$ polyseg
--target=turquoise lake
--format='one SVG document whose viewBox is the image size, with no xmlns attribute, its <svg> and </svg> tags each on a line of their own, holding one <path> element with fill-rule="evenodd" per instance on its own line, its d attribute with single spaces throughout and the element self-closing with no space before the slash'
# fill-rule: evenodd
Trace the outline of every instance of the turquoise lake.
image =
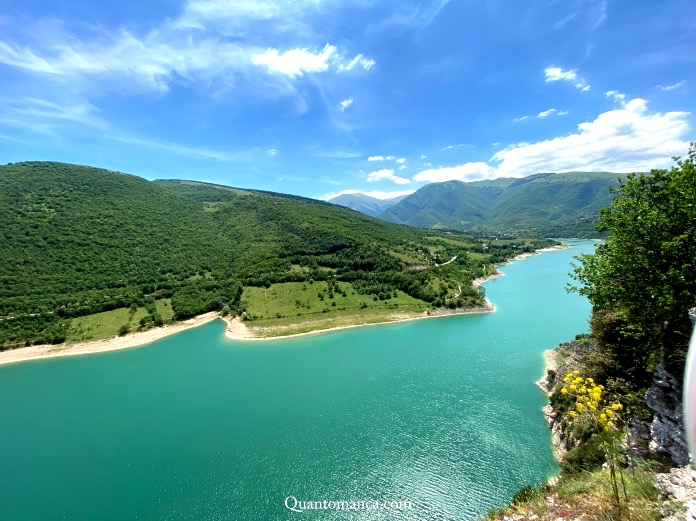
<svg viewBox="0 0 696 521">
<path fill-rule="evenodd" d="M 0 367 L 0 518 L 6 521 L 61 520 L 117 521 L 138 520 L 463 520 L 479 518 L 492 508 L 505 504 L 520 487 L 540 483 L 558 471 L 542 411 L 547 399 L 534 383 L 543 375 L 543 351 L 588 330 L 589 302 L 564 290 L 573 255 L 593 252 L 595 242 L 567 241 L 572 247 L 535 256 L 500 267 L 506 276 L 486 283 L 487 297 L 498 307 L 495 313 L 436 318 L 263 343 L 237 343 L 223 338 L 224 325 L 220 320 L 139 348 L 88 356 L 61 358 Z M 411 510 L 290 511 L 283 505 L 288 495 L 303 501 L 412 501 Z"/>
</svg>

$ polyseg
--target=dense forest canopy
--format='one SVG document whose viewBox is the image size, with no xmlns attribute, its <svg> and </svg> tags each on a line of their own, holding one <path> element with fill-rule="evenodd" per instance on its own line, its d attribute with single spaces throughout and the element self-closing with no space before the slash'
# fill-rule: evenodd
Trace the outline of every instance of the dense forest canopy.
<svg viewBox="0 0 696 521">
<path fill-rule="evenodd" d="M 0 346 L 4 348 L 36 343 L 61 343 L 73 319 L 119 308 L 146 309 L 148 314 L 139 320 L 142 327 L 162 323 L 162 300 L 171 298 L 171 312 L 176 320 L 213 310 L 243 311 L 243 287 L 267 287 L 275 283 L 320 281 L 351 282 L 356 291 L 379 298 L 399 290 L 430 305 L 467 306 L 479 304 L 483 296 L 471 287 L 471 279 L 488 272 L 491 264 L 551 243 L 544 240 L 501 241 L 479 235 L 427 231 L 384 222 L 333 204 L 305 198 L 187 181 L 149 181 L 131 175 L 89 167 L 47 162 L 29 162 L 0 166 Z M 456 300 L 443 288 L 464 282 Z"/>
</svg>

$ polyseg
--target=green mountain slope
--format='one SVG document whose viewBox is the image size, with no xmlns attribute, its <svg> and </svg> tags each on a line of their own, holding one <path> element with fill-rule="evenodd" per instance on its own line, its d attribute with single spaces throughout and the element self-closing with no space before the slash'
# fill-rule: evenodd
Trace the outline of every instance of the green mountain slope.
<svg viewBox="0 0 696 521">
<path fill-rule="evenodd" d="M 485 272 L 490 262 L 496 262 L 541 243 L 483 244 L 484 240 L 464 235 L 448 235 L 387 223 L 343 207 L 306 198 L 185 181 L 148 181 L 139 177 L 100 169 L 57 163 L 31 162 L 0 167 L 0 349 L 34 343 L 58 343 L 67 338 L 89 338 L 89 332 L 76 327 L 76 323 L 97 329 L 106 318 L 96 314 L 121 309 L 111 320 L 131 309 L 127 327 L 149 327 L 163 323 L 163 316 L 178 319 L 213 310 L 243 311 L 243 288 L 268 287 L 272 284 L 324 281 L 336 289 L 339 280 L 351 284 L 356 294 L 388 299 L 399 291 L 426 305 L 475 305 L 483 299 L 469 284 L 471 279 Z M 457 261 L 439 268 L 435 265 L 456 256 Z M 466 289 L 452 298 L 459 283 Z M 89 315 L 89 321 L 71 321 Z"/>
<path fill-rule="evenodd" d="M 464 183 L 459 181 L 451 181 L 426 185 L 379 216 L 387 221 L 422 227 L 477 231 L 501 234 L 588 237 L 598 235 L 595 231 L 599 209 L 608 206 L 613 198 L 608 186 L 618 186 L 616 179 L 623 174 L 604 173 L 570 172 L 558 174 L 538 174 L 524 178 Z"/>
<path fill-rule="evenodd" d="M 377 216 L 384 212 L 402 200 L 405 196 L 400 196 L 384 200 L 376 198 L 360 193 L 354 194 L 344 194 L 336 197 L 329 200 L 330 203 L 341 205 L 371 216 Z"/>
</svg>

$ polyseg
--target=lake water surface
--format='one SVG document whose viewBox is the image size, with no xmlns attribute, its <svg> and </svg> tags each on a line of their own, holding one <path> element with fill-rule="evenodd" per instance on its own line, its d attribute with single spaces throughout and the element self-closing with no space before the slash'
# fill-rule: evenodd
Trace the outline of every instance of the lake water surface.
<svg viewBox="0 0 696 521">
<path fill-rule="evenodd" d="M 0 367 L 0 518 L 7 521 L 58 520 L 301 520 L 462 520 L 479 518 L 492 508 L 505 504 L 520 487 L 541 482 L 558 471 L 541 409 L 547 400 L 534 384 L 543 374 L 543 351 L 588 330 L 590 306 L 584 298 L 564 292 L 573 255 L 593 252 L 594 242 L 568 241 L 572 248 L 535 256 L 501 267 L 506 276 L 486 283 L 488 297 L 497 307 L 496 313 L 458 316 L 347 330 L 328 334 L 262 343 L 237 343 L 223 338 L 224 324 L 219 321 L 166 338 L 145 347 L 90 356 L 61 358 Z M 412 509 L 290 512 L 283 504 L 288 495 L 303 501 L 412 501 Z"/>
</svg>

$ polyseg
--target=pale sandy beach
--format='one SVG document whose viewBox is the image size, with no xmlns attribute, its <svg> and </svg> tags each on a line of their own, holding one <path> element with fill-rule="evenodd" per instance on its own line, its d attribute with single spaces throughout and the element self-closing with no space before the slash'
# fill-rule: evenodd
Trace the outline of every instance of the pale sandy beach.
<svg viewBox="0 0 696 521">
<path fill-rule="evenodd" d="M 210 322 L 218 317 L 218 312 L 210 312 L 185 321 L 141 332 L 132 333 L 125 336 L 90 342 L 85 342 L 73 344 L 45 345 L 31 346 L 0 352 L 0 365 L 32 360 L 66 356 L 83 355 L 130 348 L 144 345 L 176 333 Z"/>
</svg>

